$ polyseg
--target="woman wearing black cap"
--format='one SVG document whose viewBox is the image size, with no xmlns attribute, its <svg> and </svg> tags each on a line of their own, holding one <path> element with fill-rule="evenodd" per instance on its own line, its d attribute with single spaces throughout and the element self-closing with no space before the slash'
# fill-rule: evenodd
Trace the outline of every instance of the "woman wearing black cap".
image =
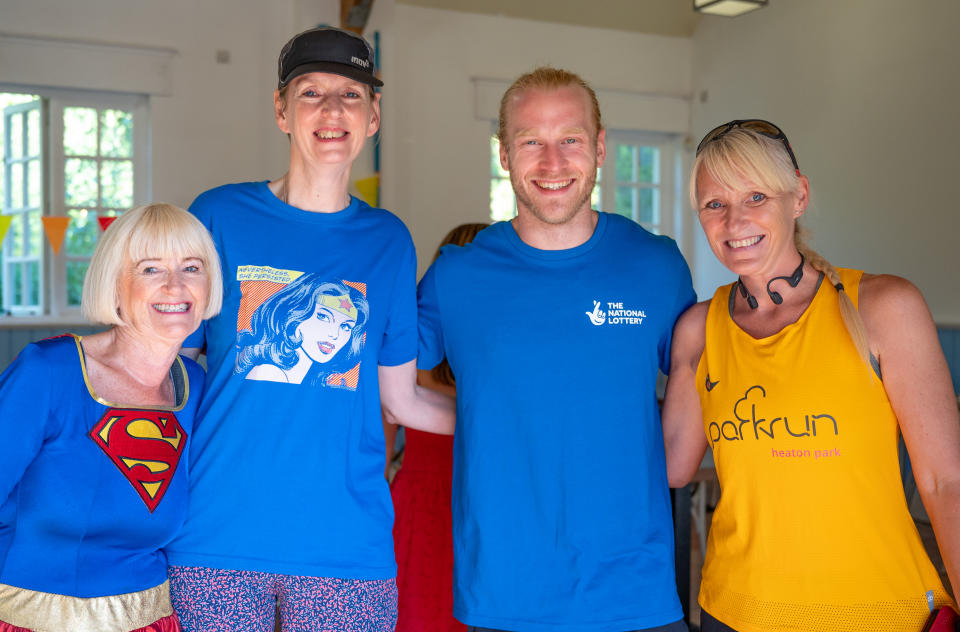
<svg viewBox="0 0 960 632">
<path fill-rule="evenodd" d="M 279 84 L 274 96 L 276 124 L 291 139 L 288 173 L 272 181 L 228 185 L 203 193 L 190 209 L 211 230 L 223 261 L 225 293 L 223 311 L 184 343 L 196 352 L 206 347 L 209 376 L 192 444 L 190 506 L 182 534 L 168 549 L 173 600 L 185 630 L 273 630 L 276 607 L 284 630 L 392 630 L 396 619 L 396 592 L 390 493 L 382 475 L 384 463 L 381 404 L 406 425 L 450 433 L 453 425 L 453 401 L 416 386 L 415 360 L 417 344 L 414 249 L 408 232 L 398 218 L 348 195 L 352 163 L 381 120 L 372 48 L 361 37 L 331 27 L 300 32 L 283 47 L 278 63 Z M 263 369 L 255 374 L 238 361 L 238 340 L 251 341 L 251 321 L 259 306 L 279 291 L 295 292 L 303 275 L 349 291 L 323 295 L 321 300 L 286 301 L 289 311 L 256 325 L 268 338 L 290 342 L 258 352 Z M 357 361 L 320 381 L 287 379 L 299 366 L 331 353 L 349 337 Z M 365 304 L 363 332 L 354 339 L 351 325 L 358 317 L 357 302 Z"/>
</svg>

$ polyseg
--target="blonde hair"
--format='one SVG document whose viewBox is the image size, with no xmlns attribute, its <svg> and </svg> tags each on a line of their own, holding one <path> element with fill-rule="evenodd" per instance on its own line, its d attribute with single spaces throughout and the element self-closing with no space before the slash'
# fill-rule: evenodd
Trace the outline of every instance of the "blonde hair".
<svg viewBox="0 0 960 632">
<path fill-rule="evenodd" d="M 442 248 L 448 245 L 464 246 L 472 241 L 478 233 L 489 226 L 489 224 L 483 223 L 468 223 L 457 226 L 448 233 L 441 242 L 434 256 L 434 262 L 439 256 Z M 438 382 L 450 386 L 455 386 L 455 379 L 451 369 L 445 357 L 441 362 L 431 370 L 431 375 Z"/>
<path fill-rule="evenodd" d="M 532 89 L 547 91 L 569 86 L 579 86 L 587 92 L 591 103 L 593 121 L 595 125 L 595 133 L 599 133 L 603 129 L 598 99 L 593 89 L 578 75 L 567 70 L 549 67 L 539 67 L 517 78 L 505 92 L 500 103 L 497 136 L 502 145 L 506 138 L 507 114 L 508 104 L 512 97 L 525 90 Z"/>
<path fill-rule="evenodd" d="M 187 257 L 199 257 L 206 268 L 208 283 L 207 303 L 203 318 L 207 319 L 219 313 L 222 302 L 222 279 L 219 257 L 209 233 L 200 221 L 183 209 L 166 203 L 153 203 L 134 208 L 124 213 L 108 226 L 97 245 L 86 274 L 82 290 L 81 309 L 85 317 L 92 322 L 110 325 L 127 325 L 118 311 L 119 301 L 119 283 L 125 267 L 132 261 L 166 256 Z"/>
<path fill-rule="evenodd" d="M 694 162 L 689 182 L 689 194 L 691 205 L 696 211 L 699 207 L 696 183 L 699 173 L 703 170 L 713 179 L 726 188 L 732 189 L 744 181 L 753 182 L 776 193 L 795 193 L 800 185 L 800 177 L 781 139 L 774 139 L 744 128 L 734 128 L 725 134 L 705 144 Z M 823 273 L 830 283 L 838 289 L 839 308 L 847 330 L 860 356 L 867 366 L 872 366 L 868 338 L 862 317 L 843 286 L 837 271 L 829 262 L 810 247 L 806 241 L 807 231 L 796 221 L 793 241 L 797 250 L 816 270 Z"/>
</svg>

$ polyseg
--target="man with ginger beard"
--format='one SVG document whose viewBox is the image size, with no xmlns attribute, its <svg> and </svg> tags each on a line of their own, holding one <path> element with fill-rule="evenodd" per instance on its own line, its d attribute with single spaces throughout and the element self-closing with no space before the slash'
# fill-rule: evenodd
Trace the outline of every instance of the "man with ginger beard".
<svg viewBox="0 0 960 632">
<path fill-rule="evenodd" d="M 510 174 L 517 201 L 518 217 L 483 230 L 469 246 L 445 248 L 419 285 L 420 333 L 419 369 L 430 369 L 446 357 L 456 378 L 458 394 L 453 476 L 454 615 L 475 631 L 686 631 L 675 586 L 673 530 L 655 385 L 658 369 L 667 372 L 672 328 L 677 316 L 695 300 L 689 271 L 673 240 L 651 234 L 629 219 L 589 208 L 597 170 L 605 160 L 605 135 L 595 94 L 578 75 L 554 68 L 539 68 L 517 79 L 501 99 L 499 129 L 501 164 Z"/>
</svg>

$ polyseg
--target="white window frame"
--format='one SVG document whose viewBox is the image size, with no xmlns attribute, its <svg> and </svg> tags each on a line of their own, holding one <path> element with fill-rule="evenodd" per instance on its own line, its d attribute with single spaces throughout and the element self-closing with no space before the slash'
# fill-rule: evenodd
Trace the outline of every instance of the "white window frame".
<svg viewBox="0 0 960 632">
<path fill-rule="evenodd" d="M 45 136 L 43 162 L 44 179 L 42 188 L 43 216 L 67 216 L 63 116 L 65 108 L 80 107 L 102 109 L 120 109 L 130 111 L 133 116 L 133 197 L 134 205 L 150 200 L 152 195 L 150 160 L 151 147 L 148 95 L 89 91 L 6 84 L 0 83 L 0 92 L 33 94 L 39 96 L 43 103 L 41 125 Z M 43 255 L 41 259 L 41 305 L 37 313 L 9 316 L 18 324 L 43 323 L 63 323 L 74 324 L 85 323 L 78 306 L 69 306 L 67 298 L 67 261 L 87 261 L 88 257 L 68 256 L 65 245 L 55 256 L 45 235 L 41 236 Z"/>
</svg>

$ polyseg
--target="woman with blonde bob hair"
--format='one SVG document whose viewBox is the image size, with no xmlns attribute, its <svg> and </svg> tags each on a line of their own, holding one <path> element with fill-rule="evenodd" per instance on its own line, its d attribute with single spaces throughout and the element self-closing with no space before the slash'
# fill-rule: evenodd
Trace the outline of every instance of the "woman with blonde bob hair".
<svg viewBox="0 0 960 632">
<path fill-rule="evenodd" d="M 204 379 L 199 365 L 177 354 L 185 337 L 220 309 L 222 284 L 217 254 L 207 230 L 186 211 L 166 204 L 152 204 L 132 209 L 114 221 L 97 244 L 84 285 L 82 308 L 88 319 L 113 326 L 90 336 L 63 335 L 28 345 L 0 378 L 0 465 L 0 632 L 40 630 L 135 630 L 139 632 L 175 632 L 181 630 L 170 601 L 166 557 L 161 548 L 173 538 L 185 518 L 187 500 L 186 453 Z"/>
<path fill-rule="evenodd" d="M 960 424 L 949 375 L 931 315 L 919 290 L 902 278 L 834 267 L 805 243 L 798 221 L 809 202 L 809 185 L 783 132 L 770 122 L 755 119 L 731 121 L 710 131 L 699 144 L 690 180 L 690 197 L 713 253 L 738 279 L 687 311 L 676 324 L 663 419 L 670 486 L 687 485 L 709 445 L 712 449 L 722 493 L 711 523 L 700 592 L 702 631 L 833 630 L 920 630 L 931 609 L 954 605 L 923 547 L 903 494 L 897 444 L 901 433 L 914 465 L 916 479 L 954 587 L 960 578 Z"/>
</svg>

